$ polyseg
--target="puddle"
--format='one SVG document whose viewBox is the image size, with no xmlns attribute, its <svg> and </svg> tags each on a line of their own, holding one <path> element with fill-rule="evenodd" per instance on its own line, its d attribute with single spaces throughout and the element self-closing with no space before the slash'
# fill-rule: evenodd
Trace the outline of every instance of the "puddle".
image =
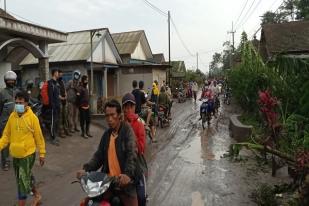
<svg viewBox="0 0 309 206">
<path fill-rule="evenodd" d="M 194 192 L 191 194 L 192 202 L 191 206 L 205 206 L 202 196 L 200 192 Z"/>
<path fill-rule="evenodd" d="M 201 147 L 200 137 L 194 137 L 192 143 L 191 141 L 187 148 L 181 151 L 179 155 L 184 161 L 189 162 L 193 164 L 202 164 L 203 162 Z"/>
</svg>

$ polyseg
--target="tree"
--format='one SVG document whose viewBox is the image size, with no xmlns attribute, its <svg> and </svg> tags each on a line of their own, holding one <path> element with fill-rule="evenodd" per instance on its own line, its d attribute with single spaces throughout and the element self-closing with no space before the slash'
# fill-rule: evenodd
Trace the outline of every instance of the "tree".
<svg viewBox="0 0 309 206">
<path fill-rule="evenodd" d="M 262 17 L 262 24 L 261 22 L 262 26 L 264 24 L 273 24 L 286 22 L 288 21 L 286 17 L 286 13 L 282 13 L 280 12 L 276 13 L 271 11 L 267 11 L 267 13 L 266 11 Z"/>
<path fill-rule="evenodd" d="M 297 8 L 297 10 L 298 10 L 296 15 L 296 19 L 301 20 L 309 20 L 309 0 L 298 0 L 296 4 Z"/>
<path fill-rule="evenodd" d="M 220 53 L 216 53 L 213 55 L 213 59 L 211 63 L 210 64 L 210 71 L 214 72 L 218 70 L 219 70 L 221 65 L 220 65 L 222 61 L 222 58 Z"/>
</svg>

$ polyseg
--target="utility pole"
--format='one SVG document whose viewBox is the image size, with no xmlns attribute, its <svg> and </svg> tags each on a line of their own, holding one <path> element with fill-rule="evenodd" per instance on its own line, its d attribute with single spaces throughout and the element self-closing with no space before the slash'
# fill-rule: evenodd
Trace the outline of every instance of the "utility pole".
<svg viewBox="0 0 309 206">
<path fill-rule="evenodd" d="M 232 21 L 232 30 L 228 32 L 228 34 L 232 34 L 232 53 L 230 55 L 230 68 L 232 68 L 233 61 L 233 57 L 235 50 L 235 37 L 234 39 L 236 31 L 234 30 L 234 26 Z"/>
<path fill-rule="evenodd" d="M 198 51 L 196 55 L 197 59 L 197 67 L 195 68 L 199 69 L 199 62 Z"/>
<path fill-rule="evenodd" d="M 7 11 L 6 8 L 6 0 L 4 0 L 4 11 L 6 12 Z"/>
<path fill-rule="evenodd" d="M 234 30 L 234 26 L 232 21 L 232 30 L 228 32 L 228 34 L 232 34 L 232 51 L 234 54 L 235 46 L 234 48 L 235 40 L 235 35 L 236 31 Z"/>
<path fill-rule="evenodd" d="M 169 61 L 168 76 L 168 83 L 171 87 L 171 52 L 170 37 L 170 19 L 171 19 L 170 15 L 170 11 L 168 11 L 168 45 Z"/>
</svg>

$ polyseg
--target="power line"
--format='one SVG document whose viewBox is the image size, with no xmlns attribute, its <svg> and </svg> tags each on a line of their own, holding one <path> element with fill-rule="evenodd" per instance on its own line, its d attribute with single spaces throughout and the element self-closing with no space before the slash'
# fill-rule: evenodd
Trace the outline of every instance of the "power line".
<svg viewBox="0 0 309 206">
<path fill-rule="evenodd" d="M 171 22 L 175 30 L 177 35 L 183 46 L 188 53 L 189 55 L 194 56 L 193 54 L 188 48 L 181 36 L 177 28 L 177 27 L 172 18 L 171 17 Z"/>
<path fill-rule="evenodd" d="M 248 17 L 243 23 L 242 25 L 243 27 L 246 23 L 254 13 L 255 11 L 258 7 L 262 1 L 263 0 L 259 0 L 259 1 L 254 8 L 252 12 Z"/>
<path fill-rule="evenodd" d="M 243 12 L 245 9 L 249 0 L 246 0 L 246 1 L 240 13 L 240 14 L 237 19 L 235 23 L 236 26 L 240 18 L 243 13 Z"/>
<path fill-rule="evenodd" d="M 274 13 L 277 13 L 280 8 L 285 2 L 285 0 L 283 0 L 283 1 L 277 8 Z M 255 31 L 252 37 L 256 36 L 256 35 L 262 28 L 261 24 L 260 27 L 256 30 L 258 31 Z M 273 6 L 272 4 L 271 8 Z"/>
<path fill-rule="evenodd" d="M 255 0 L 253 0 L 253 1 L 246 13 L 243 18 L 240 22 L 241 24 L 245 18 L 246 19 L 247 16 L 251 10 L 251 9 L 253 6 L 255 2 Z M 239 25 L 235 25 L 235 29 L 236 27 L 238 30 Z"/>
<path fill-rule="evenodd" d="M 147 0 L 142 0 L 144 3 L 157 12 L 161 15 L 165 17 L 168 17 L 168 13 L 165 12 L 153 4 Z"/>
</svg>

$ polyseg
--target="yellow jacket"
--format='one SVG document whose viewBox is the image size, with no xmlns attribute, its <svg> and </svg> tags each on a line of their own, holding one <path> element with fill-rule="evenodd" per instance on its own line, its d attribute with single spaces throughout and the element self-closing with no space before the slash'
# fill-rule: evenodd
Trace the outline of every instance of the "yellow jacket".
<svg viewBox="0 0 309 206">
<path fill-rule="evenodd" d="M 160 93 L 158 88 L 156 84 L 154 82 L 153 85 L 153 94 L 157 96 L 160 94 L 158 93 Z"/>
<path fill-rule="evenodd" d="M 25 112 L 20 118 L 16 111 L 12 112 L 10 116 L 3 132 L 2 136 L 0 140 L 0 150 L 4 149 L 9 143 L 10 145 L 9 149 L 12 157 L 17 158 L 23 158 L 35 153 L 36 147 L 39 149 L 40 157 L 45 157 L 46 152 L 45 147 L 45 143 L 44 139 L 37 116 L 33 113 L 30 107 L 27 107 Z"/>
</svg>

